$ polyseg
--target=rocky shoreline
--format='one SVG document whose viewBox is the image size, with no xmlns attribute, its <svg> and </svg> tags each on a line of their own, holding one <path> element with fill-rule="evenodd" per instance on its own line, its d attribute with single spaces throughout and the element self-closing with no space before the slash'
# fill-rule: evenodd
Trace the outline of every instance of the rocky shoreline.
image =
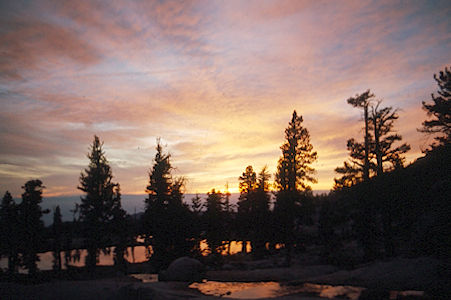
<svg viewBox="0 0 451 300">
<path fill-rule="evenodd" d="M 289 267 L 274 266 L 267 261 L 254 262 L 250 261 L 242 261 L 238 264 L 230 264 L 219 270 L 207 270 L 205 276 L 208 281 L 233 282 L 276 282 L 286 286 L 301 286 L 306 283 L 313 284 L 343 285 L 361 287 L 371 291 L 385 292 L 386 296 L 389 291 L 403 291 L 407 290 L 424 291 L 425 296 L 408 299 L 446 299 L 449 287 L 449 263 L 444 261 L 429 257 L 418 258 L 396 258 L 384 261 L 377 261 L 360 265 L 348 270 L 339 268 L 331 265 L 296 263 Z M 105 273 L 101 277 L 81 280 L 54 279 L 44 282 L 32 284 L 9 282 L 0 282 L 0 299 L 9 299 L 116 299 L 218 299 L 222 297 L 204 295 L 196 289 L 189 288 L 189 282 L 143 282 L 130 276 L 115 274 L 110 274 Z M 291 294 L 273 297 L 267 299 L 300 299 L 326 299 L 313 295 L 295 293 Z M 135 271 L 144 271 L 145 263 L 139 267 L 135 266 Z"/>
</svg>

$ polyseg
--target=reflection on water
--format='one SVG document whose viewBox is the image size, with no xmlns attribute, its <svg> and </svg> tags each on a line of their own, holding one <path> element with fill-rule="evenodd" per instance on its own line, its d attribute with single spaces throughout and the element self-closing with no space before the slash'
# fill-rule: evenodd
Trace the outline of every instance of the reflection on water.
<svg viewBox="0 0 451 300">
<path fill-rule="evenodd" d="M 329 298 L 342 297 L 346 297 L 347 299 L 356 300 L 364 289 L 360 287 L 346 286 L 336 286 L 312 284 L 307 283 L 305 284 L 296 286 L 282 285 L 276 282 L 225 282 L 208 281 L 201 283 L 193 283 L 188 287 L 197 289 L 202 293 L 206 295 L 218 296 L 227 298 L 248 299 L 268 298 L 288 295 L 293 294 L 314 294 L 320 297 Z"/>
<path fill-rule="evenodd" d="M 158 282 L 158 274 L 130 274 L 129 276 L 137 279 L 143 282 L 144 283 L 154 282 Z"/>
<path fill-rule="evenodd" d="M 133 252 L 131 247 L 127 247 L 127 256 L 125 257 L 127 261 L 132 262 L 138 263 L 146 261 L 146 246 L 135 246 Z M 50 252 L 40 253 L 38 254 L 39 260 L 37 264 L 39 270 L 51 270 L 53 265 L 53 253 L 49 251 Z M 85 259 L 87 255 L 86 249 L 82 249 L 78 250 L 71 250 L 71 256 L 77 258 L 71 260 L 69 264 L 71 266 L 81 267 L 85 265 Z M 113 255 L 115 247 L 111 247 L 109 253 L 105 253 L 101 252 L 99 256 L 99 261 L 97 265 L 102 265 L 106 266 L 110 265 L 114 265 L 114 259 Z M 3 256 L 0 260 L 0 268 L 5 269 L 7 268 L 7 258 Z M 62 269 L 67 269 L 64 263 L 65 251 L 60 253 L 63 263 Z M 26 273 L 26 271 L 20 268 L 19 273 Z"/>
<path fill-rule="evenodd" d="M 242 250 L 242 241 L 224 241 L 222 242 L 221 253 L 223 255 L 233 255 L 241 252 Z M 210 252 L 208 245 L 207 240 L 201 240 L 200 243 L 199 247 L 201 251 L 201 252 L 204 256 L 209 254 Z M 246 241 L 246 252 L 251 252 L 251 245 L 249 241 Z"/>
<path fill-rule="evenodd" d="M 222 282 L 208 281 L 201 283 L 193 283 L 188 287 L 198 289 L 202 294 L 209 295 L 229 298 L 250 299 L 254 299 L 271 297 L 275 297 L 277 292 L 280 288 L 280 284 L 275 282 L 259 282 L 255 283 L 243 282 Z"/>
</svg>

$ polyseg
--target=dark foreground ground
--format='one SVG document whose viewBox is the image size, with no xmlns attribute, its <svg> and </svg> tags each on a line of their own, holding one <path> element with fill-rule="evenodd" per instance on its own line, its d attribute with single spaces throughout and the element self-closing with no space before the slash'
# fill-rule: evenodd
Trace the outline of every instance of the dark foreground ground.
<svg viewBox="0 0 451 300">
<path fill-rule="evenodd" d="M 424 291 L 427 297 L 423 299 L 451 299 L 450 288 L 450 266 L 449 262 L 429 257 L 413 258 L 398 258 L 359 265 L 351 269 L 345 269 L 330 265 L 311 263 L 315 260 L 303 257 L 295 260 L 291 267 L 280 267 L 274 259 L 258 261 L 241 261 L 224 265 L 223 270 L 213 270 L 207 271 L 206 276 L 209 281 L 233 281 L 248 282 L 275 281 L 287 286 L 301 286 L 305 283 L 310 283 L 334 285 L 347 285 L 361 287 L 377 291 L 389 290 L 402 291 L 409 290 Z M 197 289 L 189 288 L 189 282 L 152 282 L 144 283 L 130 276 L 117 274 L 110 268 L 105 268 L 96 275 L 87 280 L 86 277 L 73 275 L 65 279 L 48 277 L 34 283 L 0 282 L 0 299 L 62 299 L 66 300 L 75 299 L 150 299 L 219 299 L 220 297 L 202 295 Z M 326 299 L 313 295 L 295 293 L 274 297 L 270 299 Z M 137 265 L 130 268 L 132 272 L 145 272 L 145 265 Z"/>
</svg>

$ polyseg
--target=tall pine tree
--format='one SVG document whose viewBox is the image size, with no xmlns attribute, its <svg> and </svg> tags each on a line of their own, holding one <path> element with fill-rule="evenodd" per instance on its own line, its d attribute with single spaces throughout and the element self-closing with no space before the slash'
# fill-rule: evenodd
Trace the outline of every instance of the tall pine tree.
<svg viewBox="0 0 451 300">
<path fill-rule="evenodd" d="M 86 258 L 86 267 L 91 270 L 95 268 L 101 250 L 107 251 L 107 247 L 111 240 L 111 224 L 114 218 L 114 213 L 117 208 L 121 206 L 119 189 L 119 185 L 111 180 L 113 179 L 111 168 L 102 148 L 103 144 L 96 135 L 87 156 L 90 161 L 89 166 L 80 174 L 80 185 L 77 187 L 86 194 L 81 197 L 80 212 L 80 218 L 84 230 L 85 242 L 88 254 Z"/>
<path fill-rule="evenodd" d="M 24 191 L 22 195 L 22 201 L 19 207 L 19 215 L 22 233 L 20 234 L 21 238 L 21 245 L 20 250 L 22 254 L 22 261 L 24 266 L 28 271 L 30 275 L 34 275 L 37 271 L 37 261 L 39 261 L 38 253 L 42 250 L 40 247 L 43 242 L 43 234 L 44 224 L 41 218 L 44 213 L 48 213 L 48 211 L 41 209 L 40 204 L 42 201 L 42 194 L 44 187 L 42 184 L 41 180 L 35 179 L 37 180 L 31 180 L 25 183 L 23 187 Z"/>
<path fill-rule="evenodd" d="M 381 101 L 377 101 L 366 108 L 370 110 L 368 118 L 368 128 L 369 132 L 367 136 L 368 146 L 368 155 L 366 152 L 365 144 L 358 142 L 353 138 L 347 140 L 347 148 L 349 152 L 349 158 L 342 167 L 338 167 L 334 170 L 342 177 L 333 179 L 335 182 L 334 189 L 338 190 L 347 187 L 351 187 L 357 183 L 365 180 L 365 169 L 366 159 L 368 156 L 368 164 L 369 168 L 368 173 L 369 178 L 397 168 L 403 167 L 405 159 L 404 155 L 411 147 L 406 143 L 396 146 L 393 144 L 402 140 L 402 136 L 398 134 L 394 133 L 394 123 L 399 117 L 396 109 L 389 107 L 380 107 Z"/>
<path fill-rule="evenodd" d="M 149 184 L 146 190 L 148 196 L 145 202 L 145 228 L 147 235 L 147 239 L 151 244 L 153 253 L 151 259 L 154 266 L 159 269 L 167 267 L 171 261 L 181 256 L 187 255 L 193 246 L 190 240 L 190 224 L 191 220 L 188 207 L 183 204 L 183 196 L 184 178 L 172 178 L 172 167 L 170 161 L 170 154 L 163 153 L 163 147 L 158 139 L 156 148 L 156 152 L 153 166 L 149 173 Z"/>
<path fill-rule="evenodd" d="M 237 230 L 238 236 L 242 241 L 242 252 L 246 254 L 246 246 L 250 236 L 250 232 L 252 225 L 252 213 L 253 207 L 255 200 L 255 191 L 257 187 L 257 176 L 254 171 L 252 166 L 247 166 L 245 170 L 239 178 L 239 185 L 240 195 L 238 200 L 237 223 Z"/>
<path fill-rule="evenodd" d="M 307 128 L 302 126 L 303 118 L 294 111 L 288 126 L 285 130 L 285 143 L 281 146 L 282 154 L 278 163 L 276 176 L 276 183 L 278 190 L 276 196 L 276 201 L 274 211 L 278 237 L 285 245 L 287 253 L 286 259 L 286 263 L 290 265 L 291 259 L 291 251 L 295 241 L 295 221 L 299 212 L 299 206 L 302 205 L 302 193 L 311 189 L 308 183 L 311 182 L 315 183 L 317 179 L 313 178 L 314 170 L 310 165 L 317 160 L 317 152 L 313 151 L 313 147 L 310 141 L 310 136 Z"/>
<path fill-rule="evenodd" d="M 359 95 L 358 94 L 354 97 L 350 97 L 347 102 L 354 107 L 363 109 L 364 117 L 364 128 L 365 132 L 364 137 L 364 149 L 363 179 L 368 180 L 370 176 L 370 167 L 369 162 L 370 144 L 369 111 L 369 107 L 372 99 L 374 95 L 370 93 L 370 90 L 367 91 Z"/>
</svg>

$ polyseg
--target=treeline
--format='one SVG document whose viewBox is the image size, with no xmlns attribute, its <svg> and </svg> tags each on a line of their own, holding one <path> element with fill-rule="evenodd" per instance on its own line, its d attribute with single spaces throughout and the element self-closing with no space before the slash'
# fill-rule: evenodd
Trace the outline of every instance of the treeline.
<svg viewBox="0 0 451 300">
<path fill-rule="evenodd" d="M 303 118 L 294 111 L 285 132 L 285 137 L 273 182 L 266 167 L 256 172 L 252 166 L 247 166 L 239 178 L 240 197 L 235 208 L 230 204 L 230 194 L 211 189 L 205 200 L 196 195 L 188 206 L 184 201 L 184 177 L 174 177 L 170 154 L 166 153 L 158 139 L 154 159 L 149 174 L 144 214 L 138 221 L 127 215 L 121 205 L 120 184 L 113 181 L 112 171 L 104 152 L 99 138 L 95 136 L 88 155 L 89 166 L 81 172 L 78 189 L 83 192 L 80 204 L 75 207 L 73 222 L 62 222 L 59 207 L 55 208 L 53 225 L 45 232 L 41 218 L 47 211 L 41 210 L 43 184 L 40 180 L 29 180 L 23 187 L 22 202 L 17 205 L 7 191 L 0 206 L 1 254 L 8 257 L 8 273 L 16 273 L 19 266 L 25 267 L 31 275 L 37 272 L 36 262 L 45 242 L 50 241 L 55 254 L 54 268 L 61 271 L 61 250 L 69 251 L 64 258 L 68 264 L 73 236 L 81 237 L 87 250 L 86 269 L 94 271 L 101 251 L 108 252 L 114 247 L 114 262 L 119 270 L 126 271 L 127 263 L 124 258 L 128 246 L 135 244 L 138 236 L 144 237 L 150 263 L 157 269 L 165 268 L 175 258 L 187 255 L 203 259 L 206 253 L 209 264 L 222 264 L 222 254 L 229 250 L 231 241 L 242 241 L 242 252 L 246 253 L 246 243 L 250 243 L 252 257 L 258 259 L 282 249 L 285 255 L 285 264 L 290 265 L 293 251 L 304 251 L 310 247 L 317 247 L 325 260 L 334 263 L 349 263 L 402 254 L 411 255 L 423 254 L 445 256 L 451 253 L 449 238 L 450 150 L 450 112 L 451 72 L 446 68 L 435 79 L 439 86 L 438 96 L 432 95 L 432 103 L 423 102 L 423 107 L 432 118 L 423 123 L 422 132 L 438 134 L 424 158 L 405 168 L 404 155 L 410 148 L 395 131 L 394 122 L 399 118 L 397 109 L 386 107 L 368 91 L 347 100 L 348 104 L 363 110 L 363 142 L 352 139 L 348 140 L 349 160 L 335 170 L 341 177 L 335 179 L 334 191 L 328 195 L 314 196 L 309 184 L 316 182 L 312 164 L 319 158 L 310 141 L 309 131 L 303 125 Z M 199 247 L 204 239 L 208 247 L 206 252 Z"/>
</svg>

